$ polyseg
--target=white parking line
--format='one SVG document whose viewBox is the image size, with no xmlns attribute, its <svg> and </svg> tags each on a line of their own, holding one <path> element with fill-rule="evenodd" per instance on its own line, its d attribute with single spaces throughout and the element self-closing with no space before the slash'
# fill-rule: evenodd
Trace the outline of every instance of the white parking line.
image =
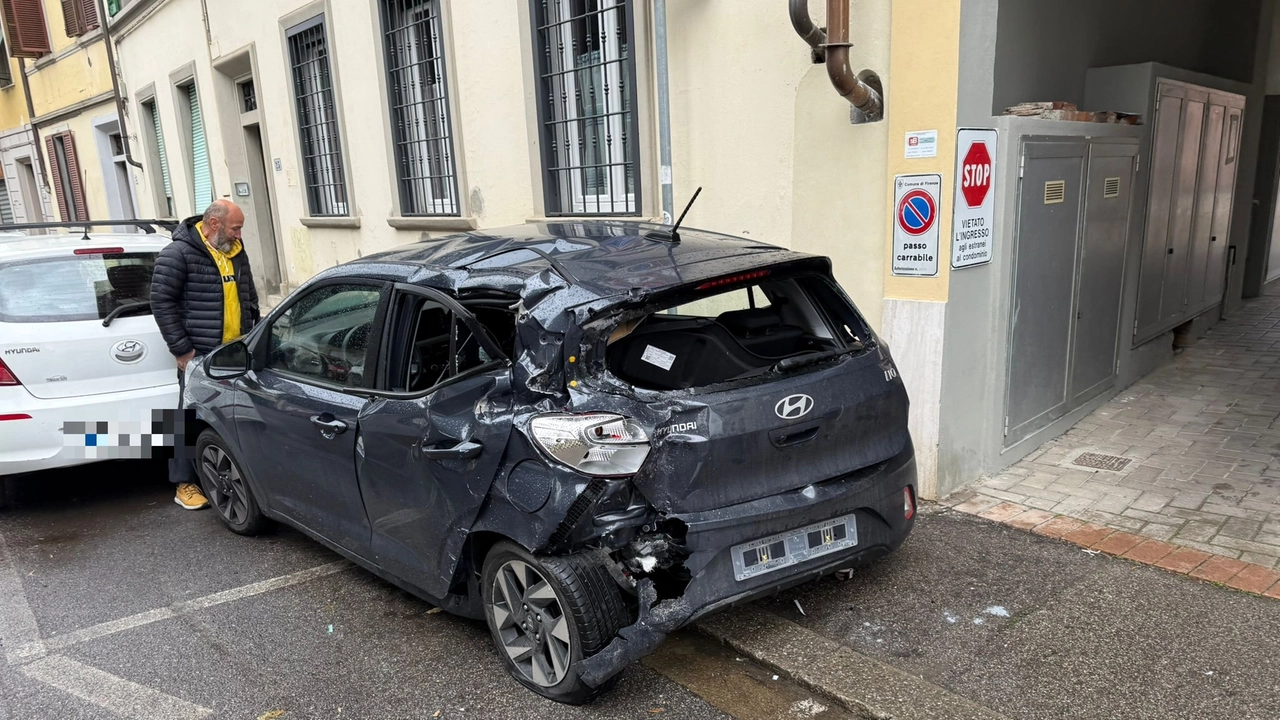
<svg viewBox="0 0 1280 720">
<path fill-rule="evenodd" d="M 28 602 L 22 582 L 10 555 L 7 544 L 0 535 L 0 645 L 4 647 L 7 662 L 12 665 L 25 660 L 43 656 L 45 651 L 40 639 L 38 625 Z"/>
<path fill-rule="evenodd" d="M 62 656 L 53 655 L 22 666 L 20 673 L 70 694 L 122 717 L 143 720 L 158 718 L 169 720 L 200 720 L 213 714 L 212 710 L 151 689 Z"/>
<path fill-rule="evenodd" d="M 59 651 L 74 645 L 229 602 L 262 594 L 274 590 L 292 586 L 342 571 L 355 566 L 350 561 L 341 560 L 187 601 L 176 603 L 167 608 L 162 608 L 133 615 L 46 639 L 42 641 L 46 651 Z"/>
</svg>

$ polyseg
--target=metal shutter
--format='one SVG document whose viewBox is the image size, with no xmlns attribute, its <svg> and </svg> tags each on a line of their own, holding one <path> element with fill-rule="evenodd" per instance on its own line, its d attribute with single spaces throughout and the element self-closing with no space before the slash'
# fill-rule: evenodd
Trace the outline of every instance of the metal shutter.
<svg viewBox="0 0 1280 720">
<path fill-rule="evenodd" d="M 159 113 L 155 103 L 148 103 L 146 106 L 151 116 L 156 146 L 160 160 L 160 168 L 165 198 L 171 203 L 173 196 L 171 177 L 167 161 L 167 156 Z M 173 212 L 169 208 L 166 212 Z"/>
<path fill-rule="evenodd" d="M 53 134 L 46 138 L 48 164 L 55 191 L 55 196 L 62 221 L 67 222 L 73 219 L 69 217 L 67 200 L 64 189 L 62 173 L 58 160 L 59 156 L 58 149 L 61 145 L 61 134 Z"/>
<path fill-rule="evenodd" d="M 7 34 L 11 45 L 10 53 L 13 57 L 38 58 L 51 51 L 41 0 L 0 0 L 0 5 L 3 9 Z"/>
<path fill-rule="evenodd" d="M 88 221 L 89 217 L 83 184 L 83 176 L 79 164 L 73 134 L 69 130 L 61 134 L 66 152 L 66 156 L 76 213 L 76 221 Z"/>
<path fill-rule="evenodd" d="M 84 34 L 85 30 L 83 22 L 82 0 L 60 0 L 61 9 L 63 14 L 65 34 L 69 37 L 76 37 Z"/>
<path fill-rule="evenodd" d="M 0 178 L 0 224 L 11 225 L 15 222 L 10 198 L 6 181 Z"/>
<path fill-rule="evenodd" d="M 97 0 L 78 0 L 81 13 L 80 18 L 83 31 L 88 32 L 98 28 L 100 25 Z"/>
<path fill-rule="evenodd" d="M 192 166 L 194 185 L 194 213 L 203 212 L 213 201 L 212 179 L 203 119 L 196 86 L 194 82 L 187 86 L 190 110 L 192 147 Z"/>
</svg>

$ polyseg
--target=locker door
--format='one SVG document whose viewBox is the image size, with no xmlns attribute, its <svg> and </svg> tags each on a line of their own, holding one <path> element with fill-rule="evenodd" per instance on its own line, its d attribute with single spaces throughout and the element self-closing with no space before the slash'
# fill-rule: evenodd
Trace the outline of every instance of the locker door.
<svg viewBox="0 0 1280 720">
<path fill-rule="evenodd" d="M 1222 149 L 1213 215 L 1211 240 L 1208 254 L 1204 296 L 1206 306 L 1221 302 L 1224 294 L 1227 268 L 1225 264 L 1231 225 L 1243 119 L 1243 108 L 1228 108 Z"/>
<path fill-rule="evenodd" d="M 1085 189 L 1083 234 L 1079 274 L 1071 382 L 1071 407 L 1076 407 L 1110 387 L 1115 378 L 1126 242 L 1132 205 L 1135 160 L 1138 152 L 1137 145 L 1099 144 L 1092 145 Z"/>
<path fill-rule="evenodd" d="M 1163 277 L 1163 290 L 1161 298 L 1161 330 L 1169 329 L 1186 315 L 1186 303 L 1187 273 L 1192 223 L 1196 202 L 1196 190 L 1207 100 L 1207 94 L 1189 96 L 1184 107 L 1179 145 L 1178 161 L 1175 167 L 1171 215 Z"/>
<path fill-rule="evenodd" d="M 1161 322 L 1161 297 L 1170 223 L 1170 213 L 1181 125 L 1185 103 L 1185 90 L 1179 87 L 1159 84 L 1159 106 L 1156 113 L 1151 152 L 1149 206 L 1145 236 L 1143 242 L 1138 295 L 1136 341 L 1143 341 L 1157 332 Z"/>
<path fill-rule="evenodd" d="M 1186 310 L 1189 317 L 1199 314 L 1204 308 L 1206 274 L 1213 224 L 1225 124 L 1226 106 L 1211 99 L 1204 131 L 1200 160 L 1198 185 L 1189 253 L 1187 264 L 1186 297 Z"/>
<path fill-rule="evenodd" d="M 1082 184 L 1087 146 L 1081 142 L 1028 142 L 1023 149 L 1024 171 L 1019 190 L 1011 320 L 1009 363 L 1006 392 L 1006 445 L 1011 444 L 1047 425 L 1065 412 L 1068 400 L 1068 371 L 1071 344 L 1070 335 L 1074 314 L 1073 299 Z"/>
</svg>

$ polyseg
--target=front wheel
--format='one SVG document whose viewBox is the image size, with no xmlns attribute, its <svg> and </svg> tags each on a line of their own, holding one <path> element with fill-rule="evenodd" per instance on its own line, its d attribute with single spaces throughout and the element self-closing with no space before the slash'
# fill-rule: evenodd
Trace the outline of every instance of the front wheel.
<svg viewBox="0 0 1280 720">
<path fill-rule="evenodd" d="M 593 689 L 578 678 L 578 663 L 606 647 L 621 629 L 630 623 L 630 614 L 620 588 L 600 562 L 588 556 L 536 557 L 516 545 L 504 542 L 495 546 L 484 561 L 482 591 L 490 632 L 510 674 L 526 687 L 551 700 L 574 705 L 586 704 L 611 687 L 616 677 Z"/>
<path fill-rule="evenodd" d="M 262 513 L 250 488 L 235 460 L 227 449 L 223 440 L 212 429 L 205 429 L 197 440 L 198 465 L 202 488 L 224 525 L 233 532 L 248 536 L 257 535 L 266 528 L 268 521 Z"/>
</svg>

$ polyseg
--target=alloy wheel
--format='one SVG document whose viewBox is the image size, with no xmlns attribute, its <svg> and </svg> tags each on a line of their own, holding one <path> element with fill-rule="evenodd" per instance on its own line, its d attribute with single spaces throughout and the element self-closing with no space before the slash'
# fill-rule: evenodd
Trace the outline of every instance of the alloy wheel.
<svg viewBox="0 0 1280 720">
<path fill-rule="evenodd" d="M 202 471 L 209 482 L 208 487 L 212 496 L 210 500 L 217 510 L 226 520 L 234 525 L 244 524 L 248 516 L 248 508 L 243 478 L 227 453 L 215 445 L 210 445 L 204 451 L 201 458 Z"/>
<path fill-rule="evenodd" d="M 517 558 L 504 563 L 495 575 L 490 612 L 505 652 L 518 670 L 526 679 L 543 687 L 555 686 L 564 679 L 572 656 L 572 642 L 567 617 L 554 590 L 540 571 L 530 564 Z"/>
</svg>

